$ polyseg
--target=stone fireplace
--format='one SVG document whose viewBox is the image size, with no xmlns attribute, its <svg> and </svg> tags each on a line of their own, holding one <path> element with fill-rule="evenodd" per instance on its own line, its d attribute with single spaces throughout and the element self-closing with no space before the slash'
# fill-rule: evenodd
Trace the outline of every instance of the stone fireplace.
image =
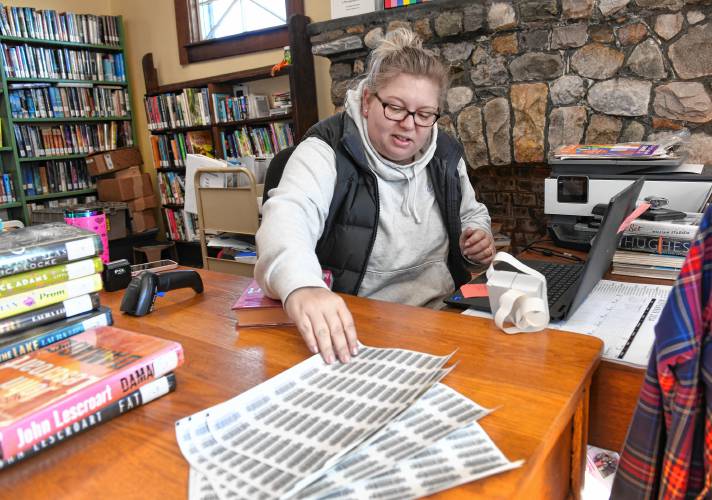
<svg viewBox="0 0 712 500">
<path fill-rule="evenodd" d="M 451 66 L 452 83 L 440 126 L 457 137 L 464 144 L 471 178 L 479 199 L 486 203 L 494 220 L 512 240 L 514 247 L 520 247 L 546 233 L 543 209 L 543 179 L 550 173 L 545 159 L 560 144 L 583 142 L 590 143 L 632 141 L 657 138 L 685 127 L 692 133 L 687 146 L 690 162 L 712 164 L 712 0 L 534 0 L 477 2 L 460 0 L 436 0 L 426 3 L 308 25 L 314 55 L 331 59 L 332 101 L 338 107 L 342 105 L 346 90 L 363 71 L 367 53 L 386 31 L 402 25 L 410 27 Z"/>
</svg>

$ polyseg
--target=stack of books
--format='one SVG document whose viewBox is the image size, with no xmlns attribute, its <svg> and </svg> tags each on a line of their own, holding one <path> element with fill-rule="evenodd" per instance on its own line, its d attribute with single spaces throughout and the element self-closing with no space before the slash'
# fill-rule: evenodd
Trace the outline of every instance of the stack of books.
<svg viewBox="0 0 712 500">
<path fill-rule="evenodd" d="M 32 226 L 4 233 L 0 241 L 0 362 L 4 362 L 93 328 L 112 324 L 111 310 L 100 306 L 98 291 L 102 288 L 101 272 L 103 267 L 100 255 L 102 248 L 100 236 L 96 233 L 60 222 Z"/>
<path fill-rule="evenodd" d="M 697 232 L 702 213 L 687 213 L 684 219 L 661 221 L 656 221 L 637 219 L 626 229 L 619 243 L 618 248 L 613 257 L 612 273 L 623 275 L 673 280 L 677 277 L 694 238 Z"/>
<path fill-rule="evenodd" d="M 181 344 L 108 326 L 91 330 L 6 362 L 0 365 L 0 450 L 0 469 L 22 461 L 48 448 L 97 425 L 147 403 L 175 389 L 175 378 L 172 372 L 184 362 Z"/>
</svg>

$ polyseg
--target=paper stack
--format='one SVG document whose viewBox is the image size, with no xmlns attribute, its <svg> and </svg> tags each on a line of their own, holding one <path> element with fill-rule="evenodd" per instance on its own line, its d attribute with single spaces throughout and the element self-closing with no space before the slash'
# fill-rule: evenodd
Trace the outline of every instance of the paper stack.
<svg viewBox="0 0 712 500">
<path fill-rule="evenodd" d="M 271 499 L 276 498 L 417 498 L 520 466 L 522 462 L 510 462 L 476 422 L 491 412 L 439 382 L 452 368 L 443 368 L 451 356 L 435 356 L 407 350 L 362 347 L 358 356 L 346 364 L 327 365 L 316 355 L 258 386 L 230 400 L 176 422 L 176 434 L 182 453 L 191 465 L 189 495 L 190 499 L 225 498 Z"/>
</svg>

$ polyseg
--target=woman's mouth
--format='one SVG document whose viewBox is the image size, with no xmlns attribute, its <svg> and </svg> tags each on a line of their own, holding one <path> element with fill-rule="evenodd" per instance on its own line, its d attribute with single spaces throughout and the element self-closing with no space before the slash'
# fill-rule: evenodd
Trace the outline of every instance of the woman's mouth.
<svg viewBox="0 0 712 500">
<path fill-rule="evenodd" d="M 403 136 L 395 134 L 392 137 L 394 138 L 394 142 L 399 146 L 406 147 L 404 146 L 408 146 L 413 142 L 410 138 Z"/>
</svg>

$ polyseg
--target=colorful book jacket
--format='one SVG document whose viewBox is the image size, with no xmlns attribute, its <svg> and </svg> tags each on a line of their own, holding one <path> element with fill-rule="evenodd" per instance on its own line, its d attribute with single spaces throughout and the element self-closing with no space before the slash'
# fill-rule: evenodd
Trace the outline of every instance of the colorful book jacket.
<svg viewBox="0 0 712 500">
<path fill-rule="evenodd" d="M 633 235 L 624 235 L 621 239 L 618 245 L 618 249 L 640 252 L 665 255 L 682 256 L 686 256 L 690 248 L 692 240 L 661 236 L 650 236 L 635 234 Z"/>
<path fill-rule="evenodd" d="M 666 221 L 658 221 L 639 219 L 635 219 L 626 229 L 624 235 L 638 234 L 649 236 L 660 236 L 673 237 L 683 239 L 693 239 L 697 233 L 702 214 L 696 213 L 687 213 L 685 219 Z"/>
<path fill-rule="evenodd" d="M 57 222 L 32 226 L 5 233 L 0 240 L 0 277 L 17 274 L 79 260 L 98 255 L 103 251 L 99 234 L 77 227 L 68 225 L 62 222 Z"/>
<path fill-rule="evenodd" d="M 6 276 L 0 279 L 0 296 L 6 296 L 13 295 L 30 290 L 58 283 L 101 272 L 103 268 L 103 263 L 99 257 L 92 258 L 45 268 L 38 269 L 18 274 Z"/>
<path fill-rule="evenodd" d="M 176 378 L 172 372 L 147 384 L 119 399 L 115 402 L 84 417 L 33 445 L 30 449 L 19 453 L 4 460 L 0 460 L 0 470 L 29 458 L 74 436 L 126 413 L 174 391 L 176 387 Z"/>
<path fill-rule="evenodd" d="M 70 317 L 90 311 L 99 307 L 99 293 L 92 293 L 83 295 L 25 313 L 13 316 L 0 321 L 0 338 L 8 334 L 18 333 L 27 329 L 41 326 L 59 320 Z"/>
<path fill-rule="evenodd" d="M 113 403 L 151 381 L 175 370 L 183 361 L 182 345 L 172 341 L 140 334 L 110 326 L 90 330 L 4 363 L 0 364 L 0 458 L 5 459 L 32 448 L 36 444 L 77 421 Z"/>
<path fill-rule="evenodd" d="M 0 363 L 4 362 L 40 349 L 54 343 L 94 328 L 113 325 L 113 318 L 110 308 L 102 306 L 98 309 L 62 320 L 56 321 L 50 324 L 31 329 L 18 334 L 2 337 L 0 344 Z"/>
<path fill-rule="evenodd" d="M 70 299 L 76 297 L 101 290 L 103 285 L 100 273 L 72 280 L 47 286 L 18 294 L 0 298 L 0 319 L 6 318 Z"/>
</svg>

